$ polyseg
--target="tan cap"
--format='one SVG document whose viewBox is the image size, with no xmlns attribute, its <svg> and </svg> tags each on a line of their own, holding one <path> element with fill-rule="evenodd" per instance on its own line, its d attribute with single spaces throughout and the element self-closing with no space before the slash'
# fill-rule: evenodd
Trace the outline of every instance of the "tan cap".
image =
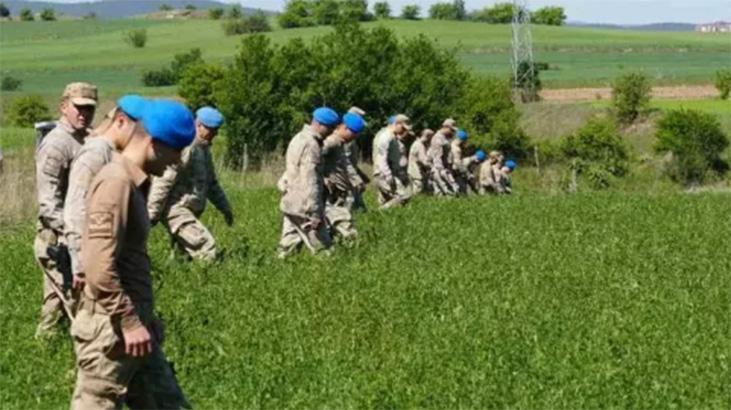
<svg viewBox="0 0 731 410">
<path fill-rule="evenodd" d="M 357 114 L 361 116 L 365 116 L 366 114 L 366 112 L 362 109 L 356 106 L 352 106 L 348 111 L 350 113 L 352 113 Z"/>
<path fill-rule="evenodd" d="M 403 114 L 399 114 L 397 115 L 396 115 L 394 120 L 394 124 L 402 123 L 405 127 L 407 131 L 411 131 L 412 127 L 410 123 L 410 118 L 407 116 Z"/>
<path fill-rule="evenodd" d="M 70 100 L 74 105 L 81 105 L 79 106 L 89 105 L 96 106 L 98 98 L 97 93 L 97 87 L 91 84 L 82 82 L 75 82 L 67 85 L 63 93 L 62 98 Z"/>
<path fill-rule="evenodd" d="M 455 131 L 457 131 L 457 123 L 455 119 L 450 118 L 448 119 L 447 119 L 443 122 L 442 127 L 450 128 Z"/>
<path fill-rule="evenodd" d="M 427 129 L 422 130 L 421 137 L 428 138 L 433 136 L 434 135 L 434 131 L 430 129 L 427 128 Z"/>
</svg>

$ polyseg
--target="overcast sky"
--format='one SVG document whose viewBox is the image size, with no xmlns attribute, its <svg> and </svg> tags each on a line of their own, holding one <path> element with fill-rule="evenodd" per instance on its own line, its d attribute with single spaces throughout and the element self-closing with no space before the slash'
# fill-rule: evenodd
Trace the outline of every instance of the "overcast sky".
<svg viewBox="0 0 731 410">
<path fill-rule="evenodd" d="M 564 7 L 569 20 L 587 22 L 621 24 L 640 24 L 658 22 L 678 22 L 701 23 L 723 20 L 731 21 L 731 0 L 528 0 L 529 7 L 533 9 L 548 5 L 560 5 Z M 245 6 L 273 10 L 280 10 L 287 0 L 223 0 L 230 3 L 239 2 Z M 430 5 L 441 1 L 437 0 L 388 0 L 395 14 L 399 14 L 402 7 L 407 4 L 419 4 L 425 12 Z M 469 10 L 478 9 L 504 0 L 465 0 Z M 59 2 L 77 2 L 83 0 L 51 0 Z M 376 0 L 370 0 L 371 5 Z"/>
</svg>

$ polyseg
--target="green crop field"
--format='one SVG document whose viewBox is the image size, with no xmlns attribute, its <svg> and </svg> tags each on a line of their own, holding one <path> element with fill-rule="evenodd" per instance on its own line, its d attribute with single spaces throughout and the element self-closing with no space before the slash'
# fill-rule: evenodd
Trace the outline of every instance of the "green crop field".
<svg viewBox="0 0 731 410">
<path fill-rule="evenodd" d="M 225 37 L 219 22 L 204 20 L 176 21 L 132 20 L 36 22 L 32 23 L 0 22 L 0 47 L 2 51 L 1 74 L 17 77 L 24 81 L 23 91 L 55 96 L 66 82 L 82 79 L 98 83 L 105 95 L 114 96 L 133 91 L 157 94 L 170 94 L 172 89 L 142 89 L 139 74 L 146 69 L 157 68 L 169 63 L 173 55 L 197 46 L 204 50 L 204 57 L 210 60 L 229 61 L 235 53 L 240 37 Z M 546 87 L 566 87 L 607 84 L 620 73 L 631 70 L 644 70 L 658 84 L 707 84 L 713 82 L 713 73 L 718 69 L 731 67 L 731 35 L 665 32 L 640 32 L 563 27 L 535 26 L 534 31 L 536 59 L 550 64 L 552 69 L 542 74 Z M 445 47 L 456 49 L 460 59 L 479 73 L 505 75 L 510 72 L 510 26 L 425 20 L 417 22 L 393 20 L 365 24 L 369 27 L 381 25 L 391 28 L 400 36 L 413 36 L 423 34 L 436 39 Z M 296 37 L 309 38 L 329 31 L 328 27 L 285 30 L 278 29 L 268 35 L 277 44 Z M 124 32 L 138 28 L 147 28 L 149 40 L 145 49 L 133 49 L 122 41 Z"/>
<path fill-rule="evenodd" d="M 227 258 L 218 265 L 203 266 L 170 259 L 167 236 L 157 227 L 151 245 L 158 309 L 168 324 L 166 350 L 186 391 L 196 408 L 719 408 L 731 407 L 731 288 L 729 284 L 731 257 L 726 239 L 731 226 L 728 195 L 583 194 L 571 196 L 522 193 L 512 198 L 476 198 L 456 201 L 420 200 L 405 209 L 364 214 L 359 220 L 361 240 L 355 249 L 340 249 L 331 257 L 315 258 L 305 255 L 286 261 L 276 260 L 274 251 L 279 232 L 278 195 L 273 189 L 238 190 L 225 178 L 239 222 L 230 230 L 213 210 L 205 218 L 226 251 Z M 33 224 L 26 223 L 0 234 L 0 292 L 3 339 L 0 351 L 0 400 L 5 408 L 59 408 L 67 406 L 74 384 L 71 341 L 60 336 L 47 346 L 32 340 L 40 302 L 41 273 L 32 260 Z"/>
</svg>

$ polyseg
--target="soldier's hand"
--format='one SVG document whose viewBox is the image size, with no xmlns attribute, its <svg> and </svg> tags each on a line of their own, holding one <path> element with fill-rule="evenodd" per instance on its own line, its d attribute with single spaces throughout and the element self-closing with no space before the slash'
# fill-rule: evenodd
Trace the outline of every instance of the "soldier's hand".
<svg viewBox="0 0 731 410">
<path fill-rule="evenodd" d="M 232 212 L 230 211 L 224 213 L 224 217 L 227 225 L 230 226 L 232 226 L 234 222 L 234 216 Z"/>
<path fill-rule="evenodd" d="M 323 220 L 319 217 L 311 217 L 309 220 L 309 224 L 310 224 L 312 229 L 316 229 L 320 227 L 323 222 Z"/>
<path fill-rule="evenodd" d="M 73 276 L 73 280 L 72 285 L 73 289 L 79 290 L 83 289 L 85 283 L 85 279 L 84 274 L 80 273 L 78 274 L 74 274 Z"/>
<path fill-rule="evenodd" d="M 123 335 L 125 346 L 125 353 L 133 357 L 142 357 L 152 352 L 152 338 L 150 333 L 145 326 L 140 326 L 130 330 L 124 330 Z"/>
</svg>

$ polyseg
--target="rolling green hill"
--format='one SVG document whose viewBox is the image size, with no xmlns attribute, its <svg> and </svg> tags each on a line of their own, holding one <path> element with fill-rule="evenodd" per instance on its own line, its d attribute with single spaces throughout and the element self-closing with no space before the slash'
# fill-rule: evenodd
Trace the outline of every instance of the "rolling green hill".
<svg viewBox="0 0 731 410">
<path fill-rule="evenodd" d="M 206 20 L 155 21 L 131 20 L 36 22 L 32 23 L 0 22 L 0 47 L 2 54 L 1 74 L 21 78 L 25 83 L 22 91 L 56 96 L 66 81 L 85 80 L 98 83 L 105 95 L 116 95 L 131 91 L 141 91 L 140 74 L 142 70 L 159 67 L 168 63 L 174 54 L 196 47 L 203 49 L 205 59 L 227 61 L 233 57 L 240 37 L 225 37 L 219 22 Z M 731 34 L 702 34 L 690 32 L 654 32 L 605 30 L 569 27 L 536 26 L 534 30 L 536 60 L 551 64 L 551 69 L 541 75 L 546 87 L 565 87 L 608 84 L 611 79 L 623 71 L 644 69 L 656 84 L 708 84 L 717 69 L 731 66 Z M 423 34 L 436 39 L 444 47 L 455 48 L 461 60 L 480 73 L 506 75 L 510 72 L 510 26 L 466 22 L 392 20 L 370 23 L 366 26 L 385 25 L 404 37 Z M 268 34 L 274 42 L 281 43 L 295 37 L 310 38 L 328 31 L 328 26 L 304 29 L 278 30 Z M 147 28 L 149 36 L 147 47 L 134 50 L 122 41 L 124 32 L 136 28 Z M 168 94 L 174 91 L 169 89 L 155 90 L 145 89 L 146 94 Z"/>
</svg>

